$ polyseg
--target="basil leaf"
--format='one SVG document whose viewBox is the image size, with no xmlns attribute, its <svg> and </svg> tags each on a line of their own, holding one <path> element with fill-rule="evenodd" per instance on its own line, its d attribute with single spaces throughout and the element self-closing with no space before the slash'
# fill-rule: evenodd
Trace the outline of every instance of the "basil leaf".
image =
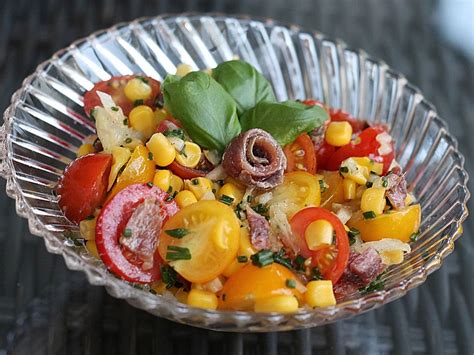
<svg viewBox="0 0 474 355">
<path fill-rule="evenodd" d="M 310 106 L 294 101 L 286 101 L 280 103 L 262 102 L 258 103 L 255 107 L 244 114 L 241 119 L 242 130 L 245 131 L 254 128 L 260 128 L 268 132 L 276 139 L 279 144 L 283 146 L 292 142 L 302 133 L 310 131 L 322 125 L 329 117 L 326 111 L 321 106 Z"/>
<path fill-rule="evenodd" d="M 222 62 L 212 72 L 213 77 L 233 98 L 237 105 L 237 112 L 240 117 L 246 111 L 252 108 L 258 103 L 262 101 L 276 102 L 273 90 L 270 84 L 262 74 L 257 71 L 254 67 L 245 61 L 237 60 Z"/>
<path fill-rule="evenodd" d="M 213 150 L 223 151 L 229 142 L 242 131 L 236 112 L 236 104 L 232 98 L 212 77 L 205 73 L 196 71 L 192 72 L 181 78 L 174 75 L 168 75 L 164 81 L 162 87 L 164 98 L 164 103 L 167 110 L 181 122 L 186 131 L 193 140 L 195 142 L 206 149 Z"/>
</svg>

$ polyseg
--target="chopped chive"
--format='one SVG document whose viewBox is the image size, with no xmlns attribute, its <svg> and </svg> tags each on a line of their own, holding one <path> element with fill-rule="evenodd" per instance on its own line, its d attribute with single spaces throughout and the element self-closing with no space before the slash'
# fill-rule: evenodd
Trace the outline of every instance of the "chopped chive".
<svg viewBox="0 0 474 355">
<path fill-rule="evenodd" d="M 96 217 L 94 215 L 90 215 L 86 217 L 85 220 L 92 220 Z"/>
<path fill-rule="evenodd" d="M 181 139 L 184 139 L 184 133 L 182 129 L 171 129 L 173 130 L 168 130 L 162 133 L 167 137 L 177 137 Z"/>
<path fill-rule="evenodd" d="M 380 274 L 380 275 L 368 285 L 365 287 L 359 289 L 359 291 L 363 294 L 372 293 L 370 292 L 382 290 L 384 289 L 384 281 L 380 279 L 383 274 Z"/>
<path fill-rule="evenodd" d="M 298 254 L 294 260 L 295 264 L 299 266 L 305 265 L 304 264 L 305 260 L 306 260 L 303 256 L 299 255 Z"/>
<path fill-rule="evenodd" d="M 173 190 L 172 186 L 169 186 L 167 190 L 167 193 L 170 194 L 171 194 Z"/>
<path fill-rule="evenodd" d="M 342 173 L 347 173 L 349 172 L 349 168 L 345 166 L 341 166 L 339 169 L 339 172 Z"/>
<path fill-rule="evenodd" d="M 132 236 L 132 230 L 129 228 L 125 228 L 122 234 L 124 236 L 122 237 L 128 238 Z"/>
<path fill-rule="evenodd" d="M 323 278 L 320 271 L 318 267 L 313 267 L 311 270 L 311 280 L 322 280 Z"/>
<path fill-rule="evenodd" d="M 244 255 L 239 255 L 241 256 L 237 256 L 237 259 L 239 263 L 246 263 L 248 261 L 248 257 Z"/>
<path fill-rule="evenodd" d="M 153 153 L 151 152 L 148 153 L 148 158 L 149 160 L 153 160 L 154 156 L 153 158 Z"/>
<path fill-rule="evenodd" d="M 183 260 L 190 260 L 191 258 L 191 254 L 188 248 L 171 245 L 167 247 L 167 250 L 166 259 L 170 261 Z"/>
<path fill-rule="evenodd" d="M 199 181 L 196 177 L 195 179 L 192 179 L 191 181 L 193 185 L 199 185 Z"/>
<path fill-rule="evenodd" d="M 221 202 L 227 205 L 231 205 L 234 200 L 234 198 L 227 195 L 222 195 L 219 200 Z"/>
<path fill-rule="evenodd" d="M 162 93 L 160 92 L 157 96 L 155 101 L 154 103 L 156 108 L 162 109 L 164 106 L 164 97 Z"/>
<path fill-rule="evenodd" d="M 132 142 L 132 138 L 129 137 L 125 139 L 125 143 L 128 144 Z"/>
<path fill-rule="evenodd" d="M 388 181 L 384 178 L 382 178 L 382 185 L 385 189 L 388 185 Z"/>
<path fill-rule="evenodd" d="M 363 217 L 366 219 L 371 219 L 376 218 L 376 216 L 375 212 L 371 211 L 368 211 L 363 213 Z"/>
<path fill-rule="evenodd" d="M 112 106 L 111 109 L 112 111 L 117 112 L 119 110 L 118 107 L 114 106 Z"/>
<path fill-rule="evenodd" d="M 360 236 L 360 231 L 354 228 L 349 228 L 351 229 L 347 232 L 349 239 L 350 246 L 351 245 L 355 244 L 356 238 Z"/>
<path fill-rule="evenodd" d="M 293 279 L 287 279 L 285 283 L 288 288 L 292 288 L 292 289 L 296 288 L 296 281 Z"/>
<path fill-rule="evenodd" d="M 285 257 L 285 251 L 283 248 L 278 251 L 279 252 L 274 253 L 273 258 L 274 262 L 286 267 L 286 268 L 291 269 L 292 269 L 291 260 L 289 257 Z"/>
<path fill-rule="evenodd" d="M 135 100 L 134 103 L 135 108 L 137 106 L 143 105 L 144 104 L 144 100 L 142 99 L 138 99 L 140 100 Z"/>
<path fill-rule="evenodd" d="M 171 266 L 167 265 L 161 265 L 160 268 L 161 275 L 162 281 L 166 284 L 166 288 L 169 289 L 173 287 L 181 287 L 183 283 L 179 282 L 178 275 L 174 269 Z"/>
<path fill-rule="evenodd" d="M 266 208 L 263 204 L 259 204 L 251 208 L 253 209 L 253 210 L 259 214 L 263 214 L 267 213 L 268 209 L 269 208 Z"/>
<path fill-rule="evenodd" d="M 151 187 L 155 186 L 153 184 L 153 182 L 149 182 L 148 181 L 147 186 L 151 188 Z"/>
<path fill-rule="evenodd" d="M 416 232 L 412 234 L 411 233 L 410 240 L 412 242 L 416 242 L 418 239 L 420 234 L 419 230 L 418 232 Z"/>
<path fill-rule="evenodd" d="M 326 191 L 327 189 L 326 185 L 324 181 L 325 180 L 318 180 L 320 188 L 320 192 L 322 193 Z"/>
<path fill-rule="evenodd" d="M 123 125 L 129 126 L 128 125 L 128 120 L 126 117 L 123 121 Z"/>
<path fill-rule="evenodd" d="M 369 181 L 366 182 L 366 187 L 369 188 L 371 188 L 373 185 L 373 183 Z"/>
<path fill-rule="evenodd" d="M 248 195 L 247 198 L 247 202 L 251 202 L 253 197 L 250 195 Z"/>
<path fill-rule="evenodd" d="M 273 253 L 272 251 L 263 249 L 264 250 L 261 250 L 257 253 L 251 256 L 252 263 L 257 266 L 260 267 L 264 267 L 264 266 L 272 264 L 274 260 L 273 257 Z"/>
<path fill-rule="evenodd" d="M 220 179 L 215 181 L 219 186 L 223 186 L 224 184 L 224 180 Z"/>
<path fill-rule="evenodd" d="M 188 157 L 185 151 L 185 146 L 183 146 L 183 147 L 179 152 L 180 155 L 182 155 L 186 158 Z"/>
<path fill-rule="evenodd" d="M 174 192 L 168 196 L 165 200 L 165 202 L 169 202 L 173 200 L 176 196 L 177 195 L 177 191 Z"/>
<path fill-rule="evenodd" d="M 136 78 L 147 84 L 149 83 L 147 79 L 142 76 L 137 76 Z"/>
<path fill-rule="evenodd" d="M 189 234 L 189 231 L 187 229 L 183 228 L 177 228 L 175 229 L 165 230 L 166 234 L 167 234 L 172 237 L 178 239 L 180 239 Z"/>
</svg>

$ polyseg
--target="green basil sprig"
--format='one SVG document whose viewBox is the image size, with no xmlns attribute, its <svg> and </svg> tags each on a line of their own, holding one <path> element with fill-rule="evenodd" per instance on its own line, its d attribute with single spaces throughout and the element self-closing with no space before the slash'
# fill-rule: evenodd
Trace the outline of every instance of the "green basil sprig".
<svg viewBox="0 0 474 355">
<path fill-rule="evenodd" d="M 235 101 L 237 105 L 237 112 L 240 117 L 246 111 L 251 109 L 258 103 L 263 101 L 276 102 L 273 90 L 270 84 L 262 74 L 256 70 L 253 66 L 246 62 L 241 60 L 231 60 L 219 64 L 212 72 L 213 77 L 232 97 Z"/>
<path fill-rule="evenodd" d="M 236 104 L 232 97 L 209 75 L 203 72 L 192 72 L 181 78 L 175 75 L 168 75 L 162 85 L 165 108 L 175 117 L 179 119 L 186 131 L 193 140 L 195 142 L 206 149 L 213 150 L 223 151 L 230 141 L 241 132 L 241 127 L 237 115 L 236 108 Z"/>
<path fill-rule="evenodd" d="M 286 101 L 280 103 L 264 102 L 260 102 L 253 108 L 245 113 L 241 118 L 241 124 L 243 132 L 252 128 L 260 128 L 271 134 L 279 144 L 283 146 L 292 142 L 302 133 L 310 131 L 322 125 L 329 117 L 327 112 L 321 106 L 308 106 L 299 102 L 293 101 Z"/>
</svg>

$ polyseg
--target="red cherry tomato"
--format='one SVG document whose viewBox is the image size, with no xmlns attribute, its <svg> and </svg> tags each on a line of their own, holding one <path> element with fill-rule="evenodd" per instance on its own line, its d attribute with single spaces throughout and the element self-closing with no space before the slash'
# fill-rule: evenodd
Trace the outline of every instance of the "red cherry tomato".
<svg viewBox="0 0 474 355">
<path fill-rule="evenodd" d="M 393 143 L 391 144 L 392 148 L 391 152 L 385 155 L 381 155 L 378 151 L 381 145 L 376 138 L 379 134 L 387 132 L 384 127 L 377 126 L 367 128 L 360 133 L 357 139 L 348 144 L 336 150 L 334 154 L 330 157 L 326 166 L 327 170 L 338 170 L 342 162 L 346 159 L 352 157 L 362 157 L 366 156 L 384 165 L 383 174 L 385 174 L 388 170 L 390 165 L 394 158 L 394 150 Z"/>
<path fill-rule="evenodd" d="M 295 141 L 284 148 L 284 152 L 286 156 L 287 160 L 287 167 L 286 171 L 290 172 L 298 170 L 306 171 L 312 174 L 316 174 L 316 168 L 317 164 L 314 146 L 311 139 L 307 133 L 302 133 L 304 134 L 299 135 Z"/>
<path fill-rule="evenodd" d="M 137 207 L 144 202 L 145 199 L 155 199 L 159 202 L 161 207 L 160 212 L 163 224 L 178 211 L 178 207 L 174 201 L 166 202 L 168 194 L 156 186 L 149 186 L 146 184 L 135 184 L 127 187 L 112 198 L 103 208 L 97 219 L 96 228 L 96 238 L 95 240 L 100 257 L 109 270 L 126 281 L 141 283 L 148 283 L 156 281 L 160 279 L 160 265 L 162 261 L 157 250 L 153 259 L 153 265 L 150 269 L 144 270 L 141 262 L 138 257 L 121 245 L 119 241 L 130 218 Z M 160 231 L 156 231 L 156 238 L 158 238 Z"/>
<path fill-rule="evenodd" d="M 127 75 L 125 76 L 117 76 L 105 81 L 101 81 L 95 84 L 92 89 L 84 94 L 84 109 L 87 115 L 90 115 L 92 109 L 97 106 L 101 106 L 101 102 L 96 92 L 100 91 L 111 95 L 115 103 L 122 108 L 124 115 L 128 116 L 130 112 L 134 107 L 134 102 L 130 101 L 125 95 L 124 88 L 128 81 L 139 76 L 135 75 Z M 152 91 L 149 99 L 143 103 L 155 109 L 155 101 L 160 91 L 160 83 L 154 79 L 145 76 L 141 76 L 146 80 L 151 87 Z"/>
<path fill-rule="evenodd" d="M 320 143 L 315 145 L 316 159 L 318 163 L 318 168 L 325 170 L 327 170 L 328 163 L 331 158 L 336 151 L 336 147 L 333 146 L 328 144 L 323 138 Z"/>
<path fill-rule="evenodd" d="M 365 129 L 368 125 L 367 125 L 366 121 L 360 120 L 358 120 L 354 118 L 348 113 L 342 110 L 338 109 L 330 109 L 329 112 L 331 121 L 336 122 L 346 121 L 347 122 L 352 126 L 353 132 L 354 133 L 358 133 Z"/>
<path fill-rule="evenodd" d="M 170 116 L 168 116 L 163 120 L 161 121 L 157 127 L 156 132 L 158 133 L 162 133 L 166 131 L 182 128 L 181 123 L 176 119 Z"/>
<path fill-rule="evenodd" d="M 316 207 L 308 207 L 297 212 L 292 218 L 290 222 L 293 232 L 300 238 L 304 239 L 305 232 L 308 226 L 313 222 L 317 220 L 324 219 L 331 223 L 334 229 L 336 237 L 335 245 L 316 251 L 311 251 L 312 261 L 312 265 L 318 267 L 323 277 L 330 280 L 335 284 L 339 279 L 344 271 L 348 263 L 350 249 L 348 237 L 343 225 L 337 216 L 324 208 Z"/>
<path fill-rule="evenodd" d="M 73 222 L 78 223 L 90 215 L 92 215 L 96 208 L 100 206 L 105 199 L 107 191 L 108 180 L 112 163 L 112 155 L 108 154 L 90 154 L 81 157 L 75 160 L 68 165 L 59 181 L 57 189 L 57 193 L 59 197 L 59 205 L 67 218 Z"/>
</svg>

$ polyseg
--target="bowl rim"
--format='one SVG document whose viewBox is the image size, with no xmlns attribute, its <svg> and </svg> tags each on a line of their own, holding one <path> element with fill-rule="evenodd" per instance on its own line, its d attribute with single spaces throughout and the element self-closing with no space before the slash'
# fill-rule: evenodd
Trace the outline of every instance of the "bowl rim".
<svg viewBox="0 0 474 355">
<path fill-rule="evenodd" d="M 159 299 L 162 304 L 186 311 L 190 318 L 205 315 L 217 321 L 219 316 L 226 315 L 237 324 L 245 317 L 250 322 L 252 318 L 258 317 L 267 324 L 266 329 L 255 329 L 249 328 L 244 331 L 278 331 L 291 330 L 316 326 L 310 323 L 298 326 L 282 327 L 279 322 L 275 327 L 275 318 L 286 319 L 305 316 L 316 316 L 322 320 L 317 325 L 322 325 L 354 316 L 379 307 L 403 296 L 410 290 L 424 283 L 428 275 L 440 268 L 446 258 L 454 249 L 454 243 L 463 232 L 462 225 L 469 215 L 467 203 L 470 197 L 468 186 L 469 176 L 464 166 L 465 160 L 463 154 L 459 152 L 457 139 L 448 131 L 446 121 L 439 116 L 434 105 L 423 96 L 420 89 L 408 81 L 403 74 L 389 67 L 384 61 L 367 54 L 363 49 L 350 47 L 343 40 L 331 38 L 316 30 L 307 31 L 300 25 L 278 21 L 267 17 L 252 16 L 243 14 L 226 14 L 219 12 L 194 12 L 168 13 L 155 16 L 145 16 L 129 21 L 123 21 L 106 28 L 97 30 L 86 36 L 77 39 L 67 46 L 58 50 L 48 59 L 38 64 L 34 71 L 23 80 L 20 87 L 12 94 L 9 105 L 3 113 L 4 122 L 0 127 L 0 176 L 6 180 L 6 194 L 15 201 L 16 211 L 20 217 L 27 219 L 30 233 L 43 239 L 48 252 L 61 255 L 69 269 L 81 271 L 85 273 L 90 284 L 104 286 L 113 297 L 125 299 L 128 303 L 137 306 L 134 301 L 137 297 Z M 112 34 L 121 29 L 155 21 L 183 18 L 193 19 L 197 17 L 206 17 L 214 19 L 232 19 L 243 23 L 258 22 L 265 26 L 276 26 L 285 28 L 292 32 L 309 33 L 317 39 L 330 41 L 342 49 L 352 51 L 379 65 L 399 80 L 423 102 L 433 114 L 433 118 L 439 126 L 445 129 L 446 137 L 454 149 L 453 153 L 459 161 L 461 186 L 464 196 L 461 208 L 462 212 L 453 222 L 456 228 L 442 244 L 435 254 L 425 261 L 423 266 L 408 279 L 404 279 L 387 290 L 380 290 L 340 303 L 335 306 L 312 309 L 303 308 L 292 314 L 245 312 L 243 311 L 216 311 L 194 308 L 163 296 L 155 295 L 147 291 L 134 287 L 131 283 L 118 279 L 111 273 L 106 273 L 99 283 L 93 280 L 96 266 L 79 261 L 80 266 L 72 265 L 66 256 L 82 259 L 80 255 L 72 251 L 41 223 L 24 197 L 13 173 L 15 171 L 11 157 L 12 152 L 8 141 L 14 112 L 21 101 L 21 97 L 33 80 L 41 75 L 47 67 L 53 63 L 61 64 L 63 56 L 78 48 L 78 46 L 102 35 Z M 174 321 L 208 329 L 228 331 L 241 331 L 243 330 L 223 329 L 210 325 L 197 324 L 165 315 L 159 315 Z M 119 280 L 123 287 L 127 287 L 127 294 L 117 295 L 108 288 L 114 280 Z M 147 309 L 138 305 L 138 307 L 149 312 L 154 308 Z"/>
</svg>

